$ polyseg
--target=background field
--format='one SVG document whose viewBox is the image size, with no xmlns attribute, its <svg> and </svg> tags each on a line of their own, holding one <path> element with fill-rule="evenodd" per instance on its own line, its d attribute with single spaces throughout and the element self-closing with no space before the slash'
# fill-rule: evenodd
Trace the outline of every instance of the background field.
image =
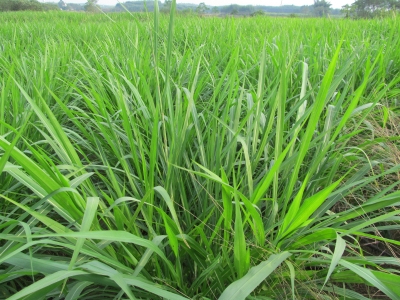
<svg viewBox="0 0 400 300">
<path fill-rule="evenodd" d="M 259 17 L 249 18 L 203 18 L 195 16 L 170 16 L 155 14 L 92 14 L 44 12 L 0 13 L 0 298 L 27 299 L 246 299 L 400 299 L 399 259 L 400 149 L 400 54 L 399 19 L 361 20 L 301 19 Z"/>
</svg>

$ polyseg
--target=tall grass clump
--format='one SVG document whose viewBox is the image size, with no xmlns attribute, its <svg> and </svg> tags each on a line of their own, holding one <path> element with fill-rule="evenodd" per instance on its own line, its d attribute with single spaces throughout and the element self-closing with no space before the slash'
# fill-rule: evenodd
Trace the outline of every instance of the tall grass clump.
<svg viewBox="0 0 400 300">
<path fill-rule="evenodd" d="M 9 299 L 292 299 L 366 299 L 381 296 L 399 300 L 399 184 L 400 178 L 399 149 L 400 42 L 397 19 L 373 20 L 285 19 L 261 17 L 251 18 L 201 18 L 194 16 L 174 16 L 175 4 L 173 0 L 170 16 L 160 15 L 156 3 L 154 12 L 137 14 L 11 13 L 0 14 L 0 209 L 0 296 Z"/>
</svg>

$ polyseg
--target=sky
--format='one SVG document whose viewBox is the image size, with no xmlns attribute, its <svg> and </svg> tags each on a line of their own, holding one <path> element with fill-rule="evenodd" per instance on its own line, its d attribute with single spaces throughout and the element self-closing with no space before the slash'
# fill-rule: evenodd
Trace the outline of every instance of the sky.
<svg viewBox="0 0 400 300">
<path fill-rule="evenodd" d="M 295 5 L 299 6 L 306 5 L 311 5 L 315 2 L 312 0 L 177 0 L 177 3 L 187 3 L 198 4 L 201 2 L 205 2 L 206 5 L 215 6 L 228 5 L 232 4 L 247 5 L 262 5 L 269 6 L 290 5 Z M 332 4 L 331 8 L 340 8 L 344 5 L 353 3 L 356 0 L 327 0 Z M 118 3 L 117 0 L 99 0 L 98 3 L 102 5 L 114 5 Z M 65 2 L 70 3 L 85 3 L 87 0 L 64 0 Z M 131 1 L 133 0 L 118 0 L 121 2 Z M 163 2 L 165 0 L 160 0 Z M 147 1 L 153 1 L 149 0 Z"/>
</svg>

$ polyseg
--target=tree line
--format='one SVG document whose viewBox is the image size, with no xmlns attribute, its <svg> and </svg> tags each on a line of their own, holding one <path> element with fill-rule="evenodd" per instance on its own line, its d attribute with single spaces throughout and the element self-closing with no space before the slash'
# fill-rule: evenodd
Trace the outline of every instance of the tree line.
<svg viewBox="0 0 400 300">
<path fill-rule="evenodd" d="M 177 3 L 176 8 L 178 12 L 186 13 L 203 14 L 241 15 L 251 15 L 272 14 L 289 15 L 293 14 L 298 15 L 321 15 L 320 12 L 314 13 L 314 5 L 297 6 L 293 5 L 272 6 L 256 5 L 239 5 L 235 4 L 220 6 L 208 6 L 203 2 L 198 5 L 193 4 Z M 122 11 L 127 10 L 133 12 L 141 12 L 153 10 L 153 1 L 148 2 L 140 1 L 128 1 L 123 3 L 118 3 L 115 7 L 114 11 Z M 164 4 L 159 1 L 159 5 L 161 12 L 168 13 L 172 2 L 172 0 L 165 0 Z M 330 3 L 327 10 L 325 8 L 325 14 L 338 15 L 341 13 L 340 9 L 330 9 Z M 324 1 L 321 1 L 322 3 L 328 4 Z M 317 6 L 321 4 L 318 3 Z"/>
<path fill-rule="evenodd" d="M 342 12 L 346 18 L 367 18 L 384 17 L 396 14 L 400 11 L 400 0 L 356 0 L 353 4 L 349 5 L 342 6 Z"/>
<path fill-rule="evenodd" d="M 206 6 L 204 2 L 198 5 L 178 3 L 176 7 L 178 12 L 203 14 L 234 15 L 251 15 L 276 14 L 295 16 L 297 15 L 322 17 L 330 15 L 337 15 L 341 14 L 346 18 L 366 18 L 383 17 L 398 13 L 400 10 L 400 0 L 356 0 L 353 4 L 343 6 L 342 9 L 335 9 L 331 8 L 331 3 L 324 0 L 314 0 L 314 4 L 301 6 L 289 5 L 276 6 L 244 5 L 238 5 L 234 4 L 223 6 Z M 72 10 L 77 11 L 84 10 L 88 12 L 97 12 L 102 9 L 96 4 L 98 0 L 87 0 L 85 5 L 66 3 L 62 0 L 57 3 L 42 3 L 36 0 L 0 0 L 0 11 L 39 10 Z M 108 8 L 107 11 L 113 11 L 117 12 L 127 10 L 133 12 L 153 11 L 154 7 L 154 1 L 128 1 L 124 3 L 119 3 L 113 8 Z M 168 13 L 171 6 L 172 0 L 165 0 L 163 3 L 159 1 L 159 7 L 162 12 Z"/>
<path fill-rule="evenodd" d="M 0 0 L 0 11 L 23 11 L 27 10 L 36 11 L 57 10 L 59 9 L 56 3 L 40 3 L 39 1 L 33 0 Z"/>
</svg>

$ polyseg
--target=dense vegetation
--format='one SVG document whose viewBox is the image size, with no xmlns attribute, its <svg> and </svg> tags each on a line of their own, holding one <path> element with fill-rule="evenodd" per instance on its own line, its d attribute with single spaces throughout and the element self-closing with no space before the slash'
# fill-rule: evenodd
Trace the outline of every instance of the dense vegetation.
<svg viewBox="0 0 400 300">
<path fill-rule="evenodd" d="M 0 42 L 0 297 L 12 299 L 252 299 L 375 299 L 382 295 L 399 300 L 399 262 L 400 146 L 399 142 L 400 54 L 399 19 L 365 21 L 318 19 L 258 18 L 201 18 L 194 16 L 171 18 L 157 14 L 24 13 L 1 13 Z"/>
<path fill-rule="evenodd" d="M 38 11 L 57 10 L 59 9 L 57 5 L 53 3 L 42 3 L 36 0 L 0 0 L 0 12 L 5 11 Z"/>
<path fill-rule="evenodd" d="M 389 16 L 399 12 L 400 10 L 400 0 L 357 0 L 350 5 L 346 5 L 342 7 L 342 11 L 347 18 L 373 18 L 380 17 L 380 18 Z"/>
</svg>

